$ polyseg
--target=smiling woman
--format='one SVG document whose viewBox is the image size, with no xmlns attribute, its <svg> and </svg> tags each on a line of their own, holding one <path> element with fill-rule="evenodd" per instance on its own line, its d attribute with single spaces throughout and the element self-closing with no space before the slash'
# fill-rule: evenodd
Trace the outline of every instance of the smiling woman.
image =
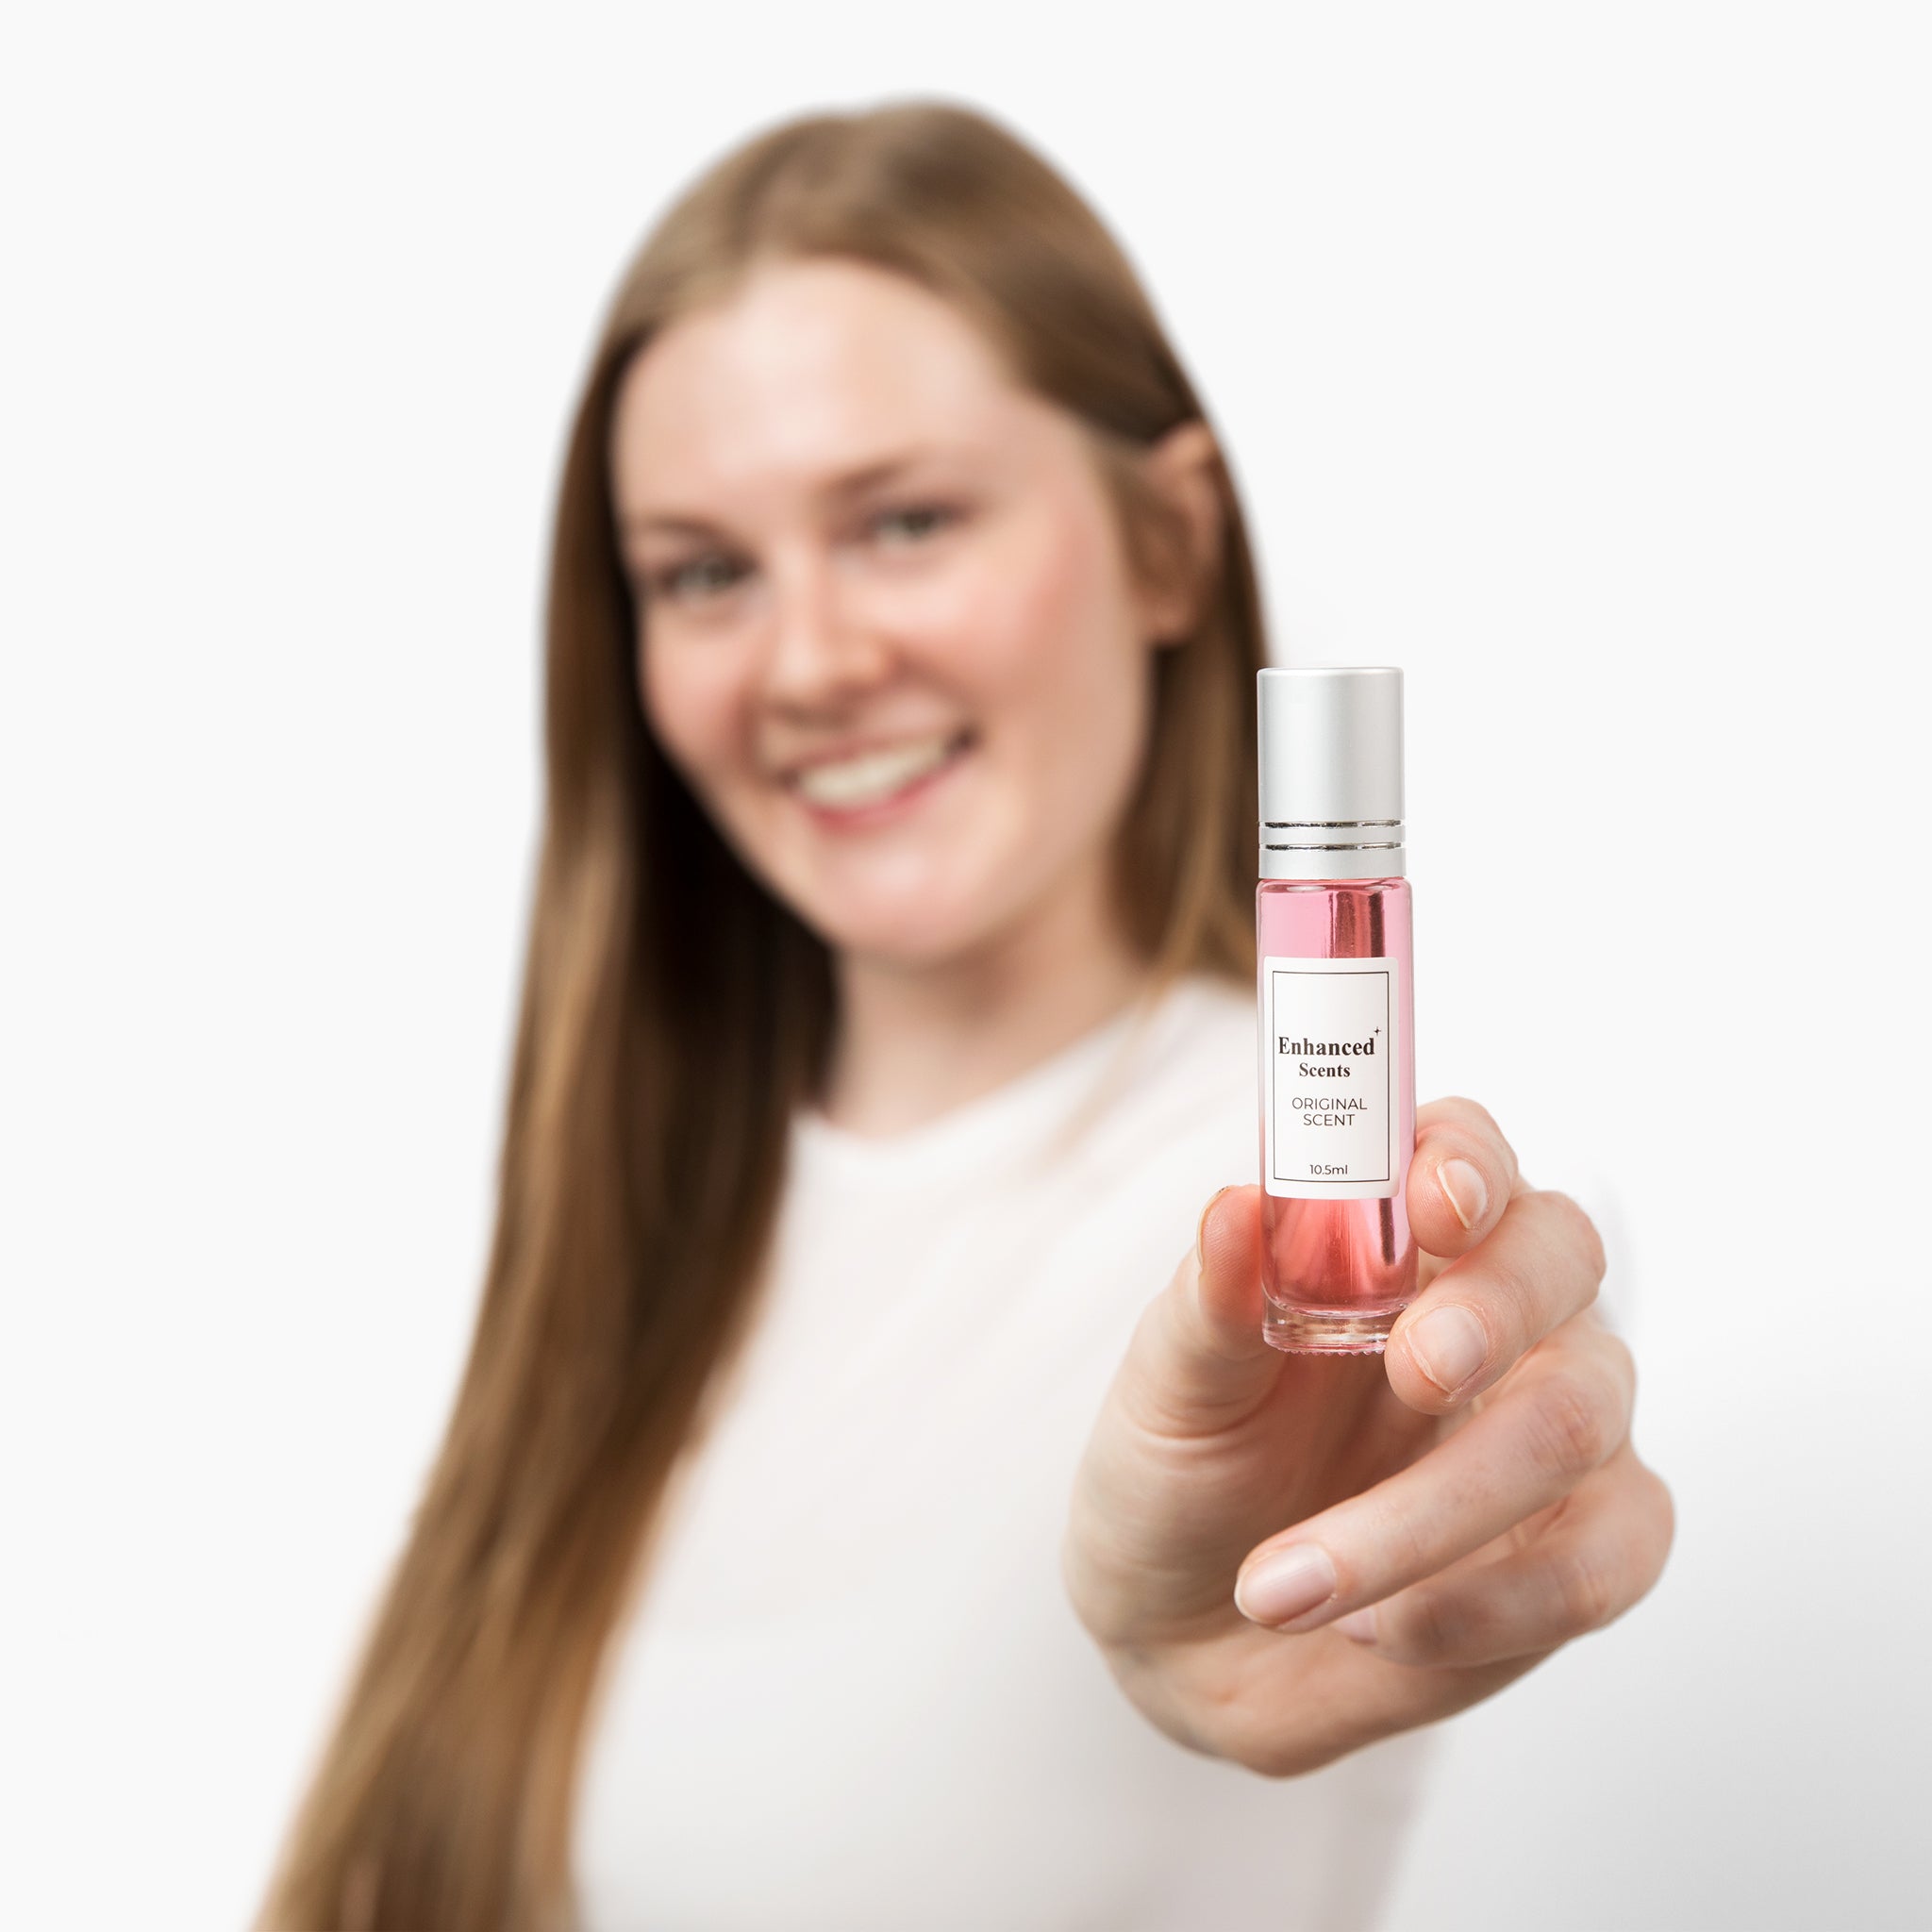
<svg viewBox="0 0 1932 1932">
<path fill-rule="evenodd" d="M 1285 1358 L 1261 1341 L 1255 1189 L 1253 1094 L 1256 675 L 1267 658 L 1244 522 L 1214 434 L 1122 252 L 1065 182 L 1003 128 L 959 108 L 909 106 L 791 122 L 726 157 L 669 210 L 625 278 L 590 371 L 563 463 L 548 604 L 545 817 L 487 1281 L 469 1359 L 427 1490 L 262 1912 L 264 1929 L 789 1926 L 1367 1925 L 1412 1797 L 1420 1726 L 1495 1689 L 1646 1590 L 1668 1541 L 1668 1504 L 1628 1447 L 1628 1358 L 1587 1318 L 1602 1252 L 1574 1208 L 1523 1182 L 1507 1141 L 1473 1102 L 1421 1110 L 1407 1208 L 1441 1279 L 1416 1301 L 1478 1344 L 1453 1379 L 1399 1327 L 1388 1360 Z"/>
<path fill-rule="evenodd" d="M 918 104 L 802 119 L 761 135 L 710 169 L 662 219 L 625 277 L 587 377 L 564 461 L 549 583 L 545 821 L 505 1136 L 498 1218 L 476 1333 L 439 1460 L 263 1911 L 267 1927 L 552 1925 L 574 1890 L 573 1823 L 589 1715 L 625 1603 L 648 1586 L 672 1482 L 755 1331 L 806 1131 L 894 1133 L 1002 1092 L 1180 981 L 1205 974 L 1250 1008 L 1254 674 L 1265 658 L 1243 523 L 1198 402 L 1124 255 L 1090 209 L 1037 155 L 982 114 Z M 958 765 L 858 810 L 824 766 L 936 737 L 964 740 Z M 1063 1506 L 1072 1462 L 1032 1479 Z M 693 1739 L 661 1735 L 663 1763 L 688 1761 Z M 818 1511 L 828 1534 L 848 1505 L 832 1493 Z"/>
<path fill-rule="evenodd" d="M 957 956 L 1011 926 L 1049 888 L 1086 906 L 1096 938 L 1117 953 L 1123 981 L 1139 972 L 1107 908 L 1108 829 L 1122 818 L 1141 773 L 1150 724 L 1149 642 L 1163 614 L 1133 582 L 1091 437 L 1064 408 L 1023 386 L 976 324 L 903 275 L 837 258 L 761 265 L 730 298 L 679 318 L 628 364 L 615 400 L 611 451 L 614 500 L 633 578 L 646 586 L 637 610 L 639 681 L 654 739 L 759 881 L 841 954 L 848 1010 L 874 959 Z M 1204 426 L 1191 421 L 1158 454 L 1172 469 L 1206 458 Z"/>
</svg>

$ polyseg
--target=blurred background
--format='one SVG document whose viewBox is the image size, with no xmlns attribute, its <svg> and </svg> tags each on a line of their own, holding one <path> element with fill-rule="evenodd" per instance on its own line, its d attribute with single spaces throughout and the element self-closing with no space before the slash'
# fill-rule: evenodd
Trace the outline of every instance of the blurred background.
<svg viewBox="0 0 1932 1932">
<path fill-rule="evenodd" d="M 1389 1932 L 1924 1924 L 1913 1840 L 1930 1769 L 1923 1391 L 1927 1344 L 1924 791 L 1932 621 L 1932 26 L 1909 5 L 1316 7 L 753 6 L 17 8 L 0 33 L 0 149 L 8 293 L 0 316 L 0 849 L 6 897 L 0 1036 L 0 1470 L 8 1561 L 0 1664 L 0 1921 L 36 1926 L 239 1926 L 249 1914 L 441 1427 L 480 1284 L 536 818 L 538 596 L 563 420 L 619 264 L 678 186 L 753 128 L 808 108 L 939 94 L 1003 117 L 1093 199 L 1144 275 L 1224 437 L 1259 545 L 1277 658 L 1407 669 L 1421 1093 L 1474 1093 L 1502 1120 L 1533 1179 L 1585 1200 L 1610 1247 L 1609 1304 L 1641 1360 L 1637 1445 L 1674 1489 L 1678 1543 L 1653 1597 L 1450 1726 L 1432 1797 L 1402 1868 Z"/>
</svg>

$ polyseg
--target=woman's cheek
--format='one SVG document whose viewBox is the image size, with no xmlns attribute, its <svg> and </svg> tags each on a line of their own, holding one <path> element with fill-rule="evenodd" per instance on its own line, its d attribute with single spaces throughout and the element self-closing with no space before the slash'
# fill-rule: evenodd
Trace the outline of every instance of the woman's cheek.
<svg viewBox="0 0 1932 1932">
<path fill-rule="evenodd" d="M 708 774 L 726 768 L 743 705 L 742 682 L 725 654 L 715 654 L 708 660 L 701 654 L 681 650 L 675 641 L 668 640 L 641 653 L 641 685 L 648 724 L 663 750 L 690 782 L 701 780 L 708 787 Z"/>
<path fill-rule="evenodd" d="M 947 633 L 949 657 L 958 668 L 961 691 L 976 694 L 990 708 L 1049 697 L 1065 685 L 1067 673 L 1079 652 L 1078 629 L 1093 623 L 1090 538 L 1074 519 L 1039 517 L 1010 522 L 1004 541 L 987 546 L 947 587 L 945 600 L 929 614 Z"/>
<path fill-rule="evenodd" d="M 1145 702 L 1135 681 L 1145 673 L 1108 528 L 1087 515 L 1071 513 L 1035 526 L 1042 541 L 1032 555 L 1009 572 L 991 597 L 985 623 L 989 680 L 997 679 L 1023 740 L 1029 743 L 1040 769 L 1033 774 L 1040 794 L 1060 810 L 1078 800 L 1074 817 L 1105 802 L 1116 788 L 1122 760 L 1133 761 L 1134 716 Z"/>
</svg>

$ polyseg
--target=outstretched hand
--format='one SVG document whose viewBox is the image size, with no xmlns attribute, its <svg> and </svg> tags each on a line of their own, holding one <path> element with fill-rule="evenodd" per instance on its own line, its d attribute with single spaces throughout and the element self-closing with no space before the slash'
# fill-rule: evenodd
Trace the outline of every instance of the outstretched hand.
<svg viewBox="0 0 1932 1932">
<path fill-rule="evenodd" d="M 1380 1357 L 1287 1355 L 1261 1340 L 1260 1188 L 1224 1188 L 1207 1205 L 1196 1244 L 1141 1318 L 1081 1459 L 1061 1554 L 1071 1601 L 1127 1693 L 1155 1724 L 1185 1744 L 1274 1776 L 1305 1772 L 1380 1737 L 1441 1718 L 1491 1693 L 1577 1636 L 1604 1625 L 1644 1595 L 1660 1573 L 1674 1531 L 1670 1492 L 1630 1445 L 1634 1363 L 1592 1309 L 1605 1261 L 1594 1225 L 1567 1195 L 1530 1188 L 1490 1114 L 1471 1101 L 1448 1098 L 1420 1108 L 1406 1205 L 1423 1256 L 1420 1287 Z"/>
</svg>

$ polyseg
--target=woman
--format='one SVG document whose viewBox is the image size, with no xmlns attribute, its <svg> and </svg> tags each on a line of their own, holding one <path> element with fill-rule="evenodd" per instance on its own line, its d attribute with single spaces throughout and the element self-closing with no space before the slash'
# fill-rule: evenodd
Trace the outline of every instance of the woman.
<svg viewBox="0 0 1932 1932">
<path fill-rule="evenodd" d="M 1418 1726 L 1485 1696 L 1648 1590 L 1670 1541 L 1669 1497 L 1630 1449 L 1631 1363 L 1591 1312 L 1602 1250 L 1574 1205 L 1526 1185 L 1497 1126 L 1469 1101 L 1422 1108 L 1407 1204 L 1432 1262 L 1383 1359 L 1282 1357 L 1258 1341 L 1258 1200 L 1254 1172 L 1254 672 L 1267 659 L 1243 520 L 1202 409 L 1122 255 L 1074 192 L 1005 131 L 963 109 L 917 106 L 796 121 L 729 156 L 667 215 L 623 283 L 578 410 L 562 480 L 549 607 L 546 817 L 486 1289 L 469 1364 L 425 1496 L 262 1917 L 272 1928 L 686 1925 L 1161 1925 L 1366 1923 L 1414 1777 Z"/>
</svg>

